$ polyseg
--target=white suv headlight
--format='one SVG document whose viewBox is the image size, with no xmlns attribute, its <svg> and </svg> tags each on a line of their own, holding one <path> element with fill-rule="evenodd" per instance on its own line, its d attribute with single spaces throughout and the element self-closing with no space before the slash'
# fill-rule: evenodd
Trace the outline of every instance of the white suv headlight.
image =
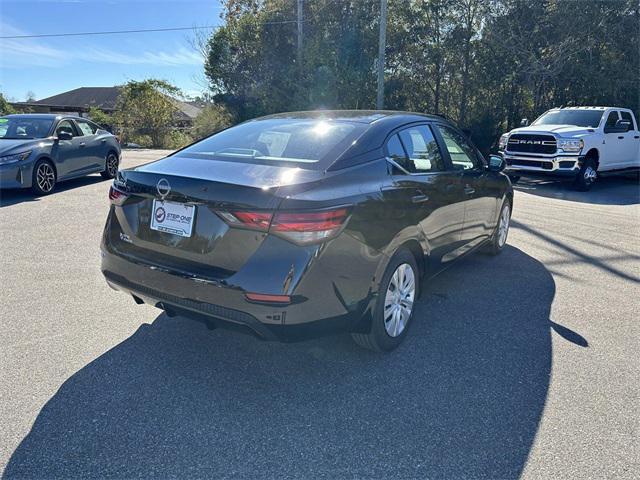
<svg viewBox="0 0 640 480">
<path fill-rule="evenodd" d="M 498 147 L 500 150 L 504 150 L 506 148 L 508 140 L 509 135 L 506 133 L 500 137 Z"/>
<path fill-rule="evenodd" d="M 566 152 L 579 152 L 584 147 L 584 143 L 582 139 L 559 139 L 557 144 L 558 148 Z"/>
<path fill-rule="evenodd" d="M 27 151 L 26 151 L 14 154 L 4 156 L 0 156 L 0 165 L 4 164 L 8 164 L 18 162 L 24 160 L 29 157 L 30 153 L 31 155 L 31 150 Z"/>
</svg>

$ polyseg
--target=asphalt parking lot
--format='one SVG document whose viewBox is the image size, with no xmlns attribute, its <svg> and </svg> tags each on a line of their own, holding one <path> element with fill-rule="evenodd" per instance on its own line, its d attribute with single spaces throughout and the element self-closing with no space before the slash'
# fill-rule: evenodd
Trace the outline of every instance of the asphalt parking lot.
<svg viewBox="0 0 640 480">
<path fill-rule="evenodd" d="M 346 335 L 293 344 L 270 343 L 224 330 L 207 331 L 203 325 L 180 318 L 171 319 L 108 288 L 99 270 L 99 240 L 108 208 L 108 182 L 97 175 L 60 185 L 58 192 L 38 199 L 25 192 L 2 192 L 0 199 L 0 326 L 0 470 L 5 478 L 135 477 L 458 478 L 639 478 L 640 359 L 640 191 L 637 178 L 605 178 L 588 193 L 577 193 L 556 182 L 524 182 L 518 186 L 508 248 L 498 257 L 471 255 L 428 285 L 420 300 L 411 334 L 399 349 L 385 356 L 358 349 Z M 126 151 L 124 167 L 161 157 L 159 151 Z"/>
</svg>

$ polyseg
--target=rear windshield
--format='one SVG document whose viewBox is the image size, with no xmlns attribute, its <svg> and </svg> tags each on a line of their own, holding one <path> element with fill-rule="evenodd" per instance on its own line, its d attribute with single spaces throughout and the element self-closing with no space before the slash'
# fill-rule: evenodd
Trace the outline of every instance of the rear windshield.
<svg viewBox="0 0 640 480">
<path fill-rule="evenodd" d="M 532 125 L 571 125 L 575 126 L 597 128 L 604 112 L 600 110 L 557 110 L 555 111 L 550 111 L 544 114 L 532 123 Z"/>
<path fill-rule="evenodd" d="M 54 120 L 49 118 L 27 117 L 13 117 L 0 117 L 0 138 L 7 139 L 26 139 L 43 138 L 48 135 Z"/>
<path fill-rule="evenodd" d="M 294 166 L 305 169 L 322 169 L 328 166 L 354 142 L 366 128 L 366 125 L 338 121 L 315 119 L 283 119 L 282 118 L 249 121 L 218 133 L 184 149 L 175 155 L 179 156 L 240 162 Z"/>
</svg>

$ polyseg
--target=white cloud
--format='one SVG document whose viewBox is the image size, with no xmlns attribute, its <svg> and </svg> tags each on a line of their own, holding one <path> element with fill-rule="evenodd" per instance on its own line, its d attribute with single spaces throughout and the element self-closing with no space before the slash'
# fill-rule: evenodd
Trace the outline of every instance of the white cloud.
<svg viewBox="0 0 640 480">
<path fill-rule="evenodd" d="M 33 66 L 53 67 L 66 65 L 74 61 L 105 63 L 123 65 L 144 65 L 167 66 L 201 65 L 203 61 L 201 56 L 194 50 L 178 45 L 172 51 L 155 51 L 151 50 L 137 51 L 120 51 L 95 47 L 82 48 L 82 42 L 72 42 L 74 48 L 66 49 L 57 48 L 48 44 L 46 40 L 31 38 L 24 38 L 20 39 L 0 39 L 0 68 L 17 68 Z M 0 21 L 0 36 L 28 35 L 29 33 Z M 71 37 L 76 39 L 81 37 Z"/>
</svg>

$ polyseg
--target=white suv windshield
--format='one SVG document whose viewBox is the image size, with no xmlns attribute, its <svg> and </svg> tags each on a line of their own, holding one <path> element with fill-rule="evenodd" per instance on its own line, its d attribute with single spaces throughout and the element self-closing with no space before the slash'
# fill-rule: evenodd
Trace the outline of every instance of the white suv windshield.
<svg viewBox="0 0 640 480">
<path fill-rule="evenodd" d="M 603 110 L 556 110 L 545 113 L 535 121 L 531 125 L 572 125 L 582 127 L 586 127 L 597 128 L 603 115 Z"/>
</svg>

